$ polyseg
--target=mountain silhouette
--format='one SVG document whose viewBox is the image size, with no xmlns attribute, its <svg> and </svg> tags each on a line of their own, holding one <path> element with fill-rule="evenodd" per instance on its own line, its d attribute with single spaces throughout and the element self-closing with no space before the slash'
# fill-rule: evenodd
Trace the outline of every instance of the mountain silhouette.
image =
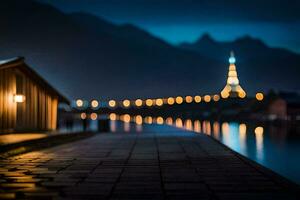
<svg viewBox="0 0 300 200">
<path fill-rule="evenodd" d="M 260 41 L 249 37 L 242 38 L 232 42 L 217 42 L 207 34 L 193 44 L 186 43 L 179 46 L 172 45 L 131 24 L 117 25 L 87 13 L 78 13 L 66 14 L 49 5 L 29 0 L 20 1 L 16 0 L 2 0 L 0 10 L 1 27 L 0 40 L 0 59 L 18 56 L 24 56 L 28 64 L 45 78 L 55 87 L 71 99 L 78 98 L 118 99 L 131 98 L 203 94 L 220 92 L 225 83 L 228 64 L 227 60 L 230 50 L 234 50 L 237 57 L 237 68 L 240 75 L 241 83 L 246 90 L 253 93 L 258 90 L 267 90 L 271 88 L 299 90 L 299 81 L 297 77 L 299 73 L 299 56 L 286 50 L 270 48 Z"/>
</svg>

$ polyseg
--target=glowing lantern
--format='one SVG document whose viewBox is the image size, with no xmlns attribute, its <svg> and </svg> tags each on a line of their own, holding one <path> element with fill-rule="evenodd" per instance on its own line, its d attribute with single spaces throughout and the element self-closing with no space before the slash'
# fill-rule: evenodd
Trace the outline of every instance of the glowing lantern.
<svg viewBox="0 0 300 200">
<path fill-rule="evenodd" d="M 15 96 L 14 94 L 14 102 L 19 103 L 23 103 L 25 100 L 25 96 L 20 94 L 16 94 Z"/>
</svg>

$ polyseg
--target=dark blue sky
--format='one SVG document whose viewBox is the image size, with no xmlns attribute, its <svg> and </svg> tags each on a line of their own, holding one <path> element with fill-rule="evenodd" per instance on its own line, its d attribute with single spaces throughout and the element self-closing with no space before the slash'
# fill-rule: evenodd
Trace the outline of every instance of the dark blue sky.
<svg viewBox="0 0 300 200">
<path fill-rule="evenodd" d="M 131 23 L 143 28 L 155 35 L 175 44 L 185 41 L 194 41 L 201 35 L 207 32 L 217 39 L 222 41 L 234 39 L 247 34 L 264 40 L 268 45 L 288 48 L 292 50 L 300 53 L 300 0 L 200 0 L 40 0 L 54 5 L 65 12 L 85 11 L 102 17 L 116 23 Z"/>
</svg>

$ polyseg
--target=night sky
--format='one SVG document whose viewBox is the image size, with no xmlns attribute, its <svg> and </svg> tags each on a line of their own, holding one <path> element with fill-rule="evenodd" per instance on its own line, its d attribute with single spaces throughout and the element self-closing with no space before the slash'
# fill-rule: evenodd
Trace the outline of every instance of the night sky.
<svg viewBox="0 0 300 200">
<path fill-rule="evenodd" d="M 71 12 L 82 11 L 94 14 L 116 23 L 131 23 L 147 30 L 153 34 L 175 44 L 185 41 L 194 41 L 204 33 L 209 33 L 216 39 L 222 41 L 231 40 L 244 35 L 249 35 L 261 39 L 271 46 L 278 47 L 284 47 L 294 51 L 300 53 L 300 37 L 298 37 L 300 30 L 300 1 L 294 0 L 255 0 L 249 1 L 243 0 L 239 1 L 233 0 L 169 0 L 54 0 L 40 0 L 54 5 L 65 12 Z"/>
</svg>

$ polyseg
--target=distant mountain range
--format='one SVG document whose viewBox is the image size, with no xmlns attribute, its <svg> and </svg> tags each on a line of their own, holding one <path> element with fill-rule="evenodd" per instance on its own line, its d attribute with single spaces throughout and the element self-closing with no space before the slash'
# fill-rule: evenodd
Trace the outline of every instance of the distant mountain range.
<svg viewBox="0 0 300 200">
<path fill-rule="evenodd" d="M 178 46 L 172 45 L 131 24 L 116 25 L 98 17 L 85 13 L 65 14 L 51 6 L 28 0 L 2 0 L 0 8 L 1 31 L 0 36 L 0 60 L 20 55 L 26 57 L 27 62 L 53 85 L 70 98 L 115 98 L 119 99 L 126 98 L 166 96 L 213 93 L 219 92 L 225 84 L 227 72 L 229 51 L 234 50 L 237 58 L 237 68 L 240 75 L 240 81 L 244 88 L 251 93 L 258 90 L 279 89 L 290 89 L 299 91 L 300 56 L 283 49 L 270 48 L 261 41 L 250 37 L 244 37 L 232 42 L 217 42 L 208 35 L 204 35 L 194 43 L 184 43 Z"/>
</svg>

